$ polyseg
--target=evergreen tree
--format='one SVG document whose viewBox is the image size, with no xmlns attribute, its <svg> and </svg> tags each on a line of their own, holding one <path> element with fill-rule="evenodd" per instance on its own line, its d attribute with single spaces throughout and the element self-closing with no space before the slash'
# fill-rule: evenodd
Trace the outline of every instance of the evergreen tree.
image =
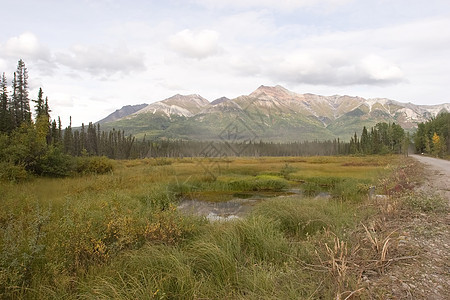
<svg viewBox="0 0 450 300">
<path fill-rule="evenodd" d="M 401 126 L 394 123 L 392 123 L 390 127 L 390 142 L 391 148 L 390 150 L 395 153 L 402 153 L 402 149 L 403 143 L 405 136 L 405 132 Z"/>
<path fill-rule="evenodd" d="M 40 88 L 38 93 L 38 97 L 37 100 L 33 100 L 34 103 L 35 101 L 35 109 L 36 119 L 45 114 L 48 115 L 48 111 L 47 113 L 44 106 L 45 105 L 43 97 L 43 93 L 42 88 Z"/>
<path fill-rule="evenodd" d="M 12 128 L 18 128 L 23 122 L 30 123 L 31 121 L 31 115 L 29 99 L 28 88 L 28 72 L 23 61 L 19 60 L 16 72 L 14 74 L 12 85 L 13 94 L 12 95 L 12 103 L 11 107 L 12 119 Z"/>
<path fill-rule="evenodd" d="M 48 144 L 55 144 L 57 143 L 58 133 L 57 125 L 56 120 L 54 120 L 51 122 L 50 137 L 50 143 Z"/>
<path fill-rule="evenodd" d="M 86 142 L 86 149 L 90 155 L 98 155 L 98 144 L 97 140 L 98 136 L 97 135 L 96 127 L 91 121 L 88 125 Z"/>
<path fill-rule="evenodd" d="M 70 122 L 68 127 L 66 127 L 64 131 L 63 142 L 64 153 L 69 154 L 74 156 L 75 155 L 74 148 L 74 139 L 71 124 L 72 126 L 72 119 L 70 116 Z"/>
<path fill-rule="evenodd" d="M 45 114 L 49 116 L 51 111 L 49 108 L 48 101 L 48 97 L 46 97 L 44 105 L 44 108 Z"/>
<path fill-rule="evenodd" d="M 450 113 L 446 112 L 442 112 L 435 117 L 424 123 L 418 124 L 418 129 L 414 136 L 414 140 L 415 148 L 416 152 L 420 153 L 424 153 L 443 156 L 448 152 L 450 145 L 449 138 L 450 140 Z"/>
<path fill-rule="evenodd" d="M 58 120 L 57 137 L 57 142 L 59 145 L 62 141 L 62 123 L 60 117 L 61 116 L 58 116 Z"/>
<path fill-rule="evenodd" d="M 370 152 L 370 148 L 369 137 L 368 132 L 366 127 L 364 125 L 363 130 L 361 136 L 360 145 L 361 143 L 361 152 L 365 154 L 371 153 Z"/>
<path fill-rule="evenodd" d="M 28 73 L 27 69 L 23 60 L 19 60 L 16 73 L 15 91 L 16 99 L 18 103 L 19 112 L 18 113 L 18 119 L 20 124 L 24 122 L 31 122 L 31 115 L 29 99 L 28 84 Z"/>
<path fill-rule="evenodd" d="M 9 111 L 7 85 L 7 80 L 5 74 L 4 72 L 0 80 L 0 133 L 2 133 L 9 132 L 10 124 L 11 121 Z"/>
<path fill-rule="evenodd" d="M 423 123 L 419 123 L 418 126 L 418 128 L 415 134 L 414 135 L 414 142 L 415 148 L 417 153 L 424 153 L 425 151 L 426 146 L 425 131 L 425 124 Z"/>
<path fill-rule="evenodd" d="M 79 147 L 80 154 L 83 150 L 86 151 L 86 136 L 85 127 L 84 123 L 82 123 L 81 132 L 80 130 L 79 137 L 79 143 L 80 149 Z"/>
<path fill-rule="evenodd" d="M 50 117 L 46 111 L 45 112 L 44 107 L 43 92 L 41 87 L 38 92 L 38 96 L 37 100 L 33 100 L 34 103 L 35 101 L 35 108 L 36 118 L 35 125 L 39 138 L 45 140 L 48 146 L 50 143 L 49 137 L 50 123 Z"/>
</svg>

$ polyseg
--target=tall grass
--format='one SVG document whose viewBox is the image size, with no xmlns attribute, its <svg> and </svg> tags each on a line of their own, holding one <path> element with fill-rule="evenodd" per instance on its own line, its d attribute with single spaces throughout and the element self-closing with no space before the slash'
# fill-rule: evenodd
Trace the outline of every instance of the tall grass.
<svg viewBox="0 0 450 300">
<path fill-rule="evenodd" d="M 259 215 L 266 217 L 279 223 L 281 229 L 285 234 L 300 238 L 304 238 L 311 236 L 320 231 L 327 229 L 336 232 L 355 224 L 358 220 L 355 216 L 357 207 L 350 203 L 344 203 L 332 200 L 325 199 L 297 198 L 286 198 L 284 199 L 275 199 L 266 201 L 257 206 L 253 213 Z M 363 213 L 360 217 L 364 217 Z"/>
<path fill-rule="evenodd" d="M 325 250 L 325 245 L 333 243 L 334 235 L 330 237 L 328 233 L 332 230 L 339 234 L 358 220 L 348 220 L 356 210 L 334 205 L 326 200 L 315 205 L 313 200 L 291 199 L 284 199 L 280 201 L 274 200 L 260 204 L 251 216 L 243 220 L 205 225 L 199 233 L 188 242 L 174 247 L 149 245 L 120 257 L 108 268 L 103 267 L 86 279 L 82 294 L 87 298 L 112 298 L 126 299 L 130 298 L 159 299 L 203 299 L 232 298 L 261 299 L 320 298 L 329 298 L 336 294 L 337 289 L 334 270 L 326 264 L 331 254 Z M 340 279 L 342 287 L 350 288 L 357 285 L 357 281 L 344 274 Z"/>
<path fill-rule="evenodd" d="M 0 182 L 0 298 L 18 298 L 41 299 L 51 298 L 154 299 L 239 298 L 256 299 L 328 298 L 336 293 L 331 274 L 323 265 L 329 254 L 317 250 L 324 248 L 324 241 L 331 245 L 334 239 L 326 234 L 331 231 L 341 238 L 360 220 L 365 218 L 367 210 L 361 211 L 357 200 L 365 196 L 364 188 L 374 180 L 376 174 L 388 171 L 389 160 L 384 158 L 369 158 L 369 173 L 365 172 L 362 158 L 282 158 L 236 159 L 223 163 L 222 173 L 214 180 L 206 177 L 203 168 L 194 161 L 187 163 L 172 159 L 158 161 L 150 159 L 134 161 L 119 161 L 105 174 L 90 174 L 78 177 L 55 179 L 38 178 L 18 183 Z M 333 199 L 278 198 L 259 203 L 251 215 L 244 219 L 226 223 L 209 223 L 203 218 L 182 215 L 175 208 L 179 197 L 190 196 L 194 197 L 200 193 L 231 194 L 238 192 L 280 192 L 294 186 L 306 189 L 309 184 L 313 192 L 328 191 Z"/>
</svg>

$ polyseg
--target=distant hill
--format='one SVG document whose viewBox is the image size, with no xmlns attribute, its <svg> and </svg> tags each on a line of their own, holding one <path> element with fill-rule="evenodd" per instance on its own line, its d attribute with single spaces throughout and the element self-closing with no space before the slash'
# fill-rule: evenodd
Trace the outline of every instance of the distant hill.
<svg viewBox="0 0 450 300">
<path fill-rule="evenodd" d="M 120 129 L 139 138 L 145 135 L 150 138 L 162 138 L 235 141 L 283 141 L 324 140 L 338 138 L 347 139 L 356 132 L 360 134 L 363 126 L 370 127 L 379 122 L 394 122 L 407 129 L 414 129 L 419 122 L 423 122 L 443 111 L 450 111 L 450 104 L 430 105 L 416 105 L 383 98 L 369 99 L 344 95 L 324 96 L 309 94 L 299 94 L 288 90 L 280 86 L 261 86 L 250 94 L 231 99 L 223 97 L 210 102 L 199 95 L 176 95 L 167 99 L 144 106 L 126 106 L 101 121 L 103 129 Z"/>
<path fill-rule="evenodd" d="M 112 122 L 127 116 L 136 112 L 148 106 L 148 104 L 140 104 L 138 105 L 128 105 L 124 106 L 120 109 L 117 110 L 101 120 L 96 123 L 98 123 L 102 124 L 103 123 Z"/>
</svg>

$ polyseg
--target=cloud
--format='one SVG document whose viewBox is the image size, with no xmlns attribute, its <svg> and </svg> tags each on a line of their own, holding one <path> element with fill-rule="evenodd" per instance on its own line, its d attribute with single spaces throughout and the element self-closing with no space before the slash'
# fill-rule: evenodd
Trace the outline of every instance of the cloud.
<svg viewBox="0 0 450 300">
<path fill-rule="evenodd" d="M 342 48 L 351 46 L 364 51 L 371 49 L 390 51 L 400 50 L 403 55 L 408 54 L 417 55 L 418 53 L 425 57 L 429 56 L 431 52 L 437 53 L 443 51 L 447 54 L 450 47 L 450 19 L 433 18 L 431 19 L 422 19 L 417 21 L 382 27 L 371 29 L 365 29 L 349 31 L 334 31 L 310 36 L 305 38 L 301 41 L 302 45 L 312 45 L 315 47 L 328 47 L 331 45 Z"/>
<path fill-rule="evenodd" d="M 220 37 L 222 43 L 225 41 L 238 42 L 240 46 L 257 42 L 264 41 L 266 42 L 274 38 L 278 32 L 279 28 L 277 28 L 273 14 L 265 10 L 260 11 L 248 11 L 227 15 L 220 18 L 214 23 L 214 27 L 221 31 Z"/>
<path fill-rule="evenodd" d="M 312 7 L 316 7 L 320 6 L 322 9 L 326 7 L 328 9 L 336 7 L 347 4 L 355 0 L 192 0 L 190 1 L 210 8 L 233 8 L 242 9 L 261 8 L 265 8 L 284 11 L 289 11 L 295 9 Z"/>
<path fill-rule="evenodd" d="M 69 51 L 56 53 L 55 58 L 56 62 L 72 69 L 87 72 L 93 75 L 110 75 L 118 73 L 127 74 L 136 71 L 144 71 L 146 68 L 144 62 L 144 57 L 143 53 L 130 51 L 125 47 L 111 48 L 96 46 L 91 46 L 77 45 L 72 47 Z"/>
<path fill-rule="evenodd" d="M 375 83 L 387 83 L 385 84 L 397 83 L 403 80 L 404 75 L 402 70 L 397 66 L 378 56 L 374 55 L 369 55 L 362 58 L 358 63 L 358 68 L 362 71 L 361 74 L 362 74 L 361 78 L 363 82 L 368 83 L 374 82 Z"/>
<path fill-rule="evenodd" d="M 369 55 L 359 56 L 353 53 L 346 53 L 334 50 L 315 50 L 295 52 L 282 58 L 269 58 L 273 63 L 268 65 L 264 72 L 266 76 L 275 76 L 276 79 L 283 82 L 299 84 L 323 85 L 338 86 L 363 85 L 387 85 L 399 83 L 404 80 L 404 75 L 399 67 L 383 58 L 375 55 Z"/>
<path fill-rule="evenodd" d="M 262 64 L 261 60 L 256 57 L 252 59 L 250 55 L 246 55 L 248 56 L 239 56 L 231 57 L 228 62 L 229 65 L 233 73 L 234 73 L 241 76 L 259 76 L 261 72 L 261 64 Z"/>
<path fill-rule="evenodd" d="M 168 44 L 171 49 L 180 55 L 185 57 L 201 59 L 217 54 L 219 51 L 219 36 L 217 32 L 212 30 L 203 30 L 196 32 L 194 32 L 188 29 L 185 29 L 171 36 L 168 40 Z"/>
<path fill-rule="evenodd" d="M 18 36 L 8 39 L 4 45 L 0 45 L 0 52 L 4 55 L 10 57 L 16 58 L 16 59 L 20 58 L 37 61 L 50 61 L 51 55 L 49 49 L 41 44 L 38 39 L 33 33 L 29 32 L 25 32 Z"/>
<path fill-rule="evenodd" d="M 390 26 L 342 31 L 317 30 L 305 31 L 300 26 L 272 28 L 269 21 L 262 24 L 268 24 L 269 31 L 267 39 L 260 42 L 256 41 L 246 44 L 244 39 L 241 43 L 227 44 L 227 50 L 231 55 L 227 63 L 233 74 L 238 74 L 244 76 L 258 76 L 269 79 L 274 82 L 315 85 L 339 87 L 360 85 L 384 87 L 401 83 L 419 82 L 432 74 L 442 74 L 446 66 L 450 44 L 450 21 L 442 18 L 429 18 Z M 245 35 L 245 26 L 242 26 L 241 35 Z M 279 43 L 271 42 L 275 40 Z"/>
</svg>

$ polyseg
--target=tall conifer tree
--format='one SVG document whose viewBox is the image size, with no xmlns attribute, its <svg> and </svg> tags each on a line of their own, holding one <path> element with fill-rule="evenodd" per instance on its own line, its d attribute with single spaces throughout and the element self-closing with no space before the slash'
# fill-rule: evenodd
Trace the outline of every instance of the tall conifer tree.
<svg viewBox="0 0 450 300">
<path fill-rule="evenodd" d="M 14 74 L 13 85 L 12 83 L 13 90 L 13 94 L 12 98 L 14 118 L 14 128 L 20 127 L 21 124 L 25 122 L 31 122 L 31 115 L 29 99 L 28 84 L 28 71 L 23 60 L 19 60 L 16 72 Z"/>
<path fill-rule="evenodd" d="M 0 80 L 0 133 L 3 132 L 8 132 L 10 127 L 11 117 L 10 119 L 9 108 L 7 89 L 7 82 L 6 77 L 4 72 Z"/>
</svg>

